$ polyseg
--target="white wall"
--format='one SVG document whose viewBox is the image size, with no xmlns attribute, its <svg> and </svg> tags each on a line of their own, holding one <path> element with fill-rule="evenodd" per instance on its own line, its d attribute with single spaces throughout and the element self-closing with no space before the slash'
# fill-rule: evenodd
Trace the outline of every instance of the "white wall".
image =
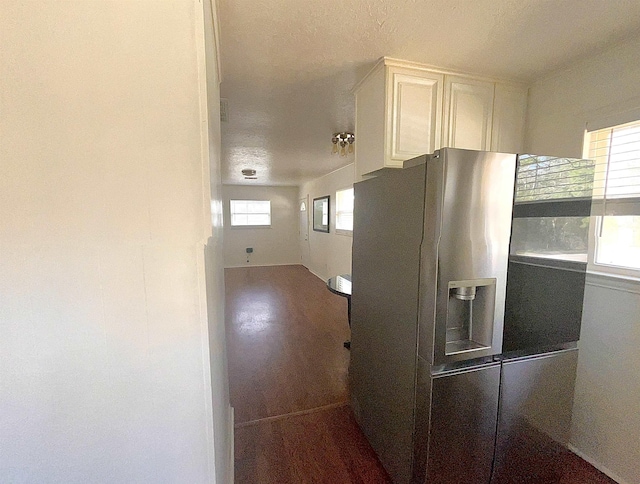
<svg viewBox="0 0 640 484">
<path fill-rule="evenodd" d="M 196 1 L 166 0 L 159 2 L 104 1 L 32 2 L 4 0 L 0 22 L 0 252 L 0 482 L 214 482 L 211 379 L 208 360 L 206 303 L 204 293 L 204 241 L 211 235 L 208 156 L 203 158 L 201 97 L 203 28 L 202 4 Z"/>
<path fill-rule="evenodd" d="M 601 466 L 620 482 L 640 483 L 640 353 L 637 348 L 640 343 L 640 284 L 629 284 L 623 288 L 606 287 L 611 282 L 592 276 L 586 288 L 584 314 L 582 325 L 578 374 L 573 417 L 572 444 L 580 453 Z"/>
<path fill-rule="evenodd" d="M 308 220 L 310 225 L 309 234 L 309 243 L 310 255 L 308 265 L 308 269 L 323 280 L 338 274 L 351 273 L 352 236 L 336 234 L 335 227 L 336 191 L 347 188 L 352 187 L 354 182 L 354 165 L 350 164 L 344 167 L 302 185 L 299 198 L 303 198 L 308 195 L 311 208 L 314 198 L 330 195 L 330 233 L 317 232 L 312 230 L 312 220 Z M 312 218 L 312 209 L 309 213 L 310 219 Z"/>
<path fill-rule="evenodd" d="M 204 34 L 201 38 L 203 45 L 198 45 L 200 72 L 200 80 L 205 79 L 206 83 L 200 82 L 201 96 L 201 119 L 206 116 L 206 123 L 202 123 L 203 184 L 205 192 L 209 180 L 210 193 L 204 193 L 206 201 L 210 206 L 210 211 L 204 212 L 211 217 L 204 222 L 211 226 L 212 230 L 205 249 L 205 270 L 206 288 L 202 295 L 206 294 L 206 304 L 201 309 L 202 313 L 207 315 L 208 341 L 203 341 L 203 359 L 210 362 L 208 382 L 211 386 L 211 406 L 207 410 L 212 419 L 212 428 L 208 429 L 209 442 L 213 444 L 213 452 L 209 451 L 209 458 L 214 457 L 215 461 L 209 464 L 215 469 L 215 483 L 220 484 L 232 483 L 234 475 L 234 459 L 233 438 L 234 430 L 233 411 L 230 406 L 225 327 L 225 299 L 224 276 L 222 199 L 220 156 L 221 141 L 220 136 L 220 89 L 219 52 L 217 12 L 215 1 L 204 0 L 203 17 L 200 21 L 204 24 Z"/>
<path fill-rule="evenodd" d="M 293 186 L 255 186 L 223 185 L 223 192 L 225 229 L 224 234 L 224 257 L 225 267 L 255 266 L 268 265 L 301 264 L 299 237 L 299 221 L 298 188 Z M 229 199 L 271 200 L 271 227 L 230 227 Z M 249 262 L 247 262 L 246 248 L 252 247 L 254 251 L 249 257 Z"/>
<path fill-rule="evenodd" d="M 608 278 L 589 276 L 586 290 L 574 408 L 571 443 L 576 451 L 620 482 L 640 484 L 640 352 L 640 283 L 631 283 L 621 288 Z M 640 118 L 640 37 L 579 63 L 533 85 L 529 94 L 527 152 L 576 157 L 581 157 L 585 125 L 595 128 L 595 124 L 609 119 L 620 121 Z"/>
<path fill-rule="evenodd" d="M 574 65 L 534 84 L 530 88 L 529 97 L 526 142 L 526 150 L 542 154 L 582 157 L 584 131 L 587 123 L 613 116 L 636 116 L 640 107 L 640 62 L 638 54 L 640 50 L 640 38 L 636 38 Z"/>
</svg>

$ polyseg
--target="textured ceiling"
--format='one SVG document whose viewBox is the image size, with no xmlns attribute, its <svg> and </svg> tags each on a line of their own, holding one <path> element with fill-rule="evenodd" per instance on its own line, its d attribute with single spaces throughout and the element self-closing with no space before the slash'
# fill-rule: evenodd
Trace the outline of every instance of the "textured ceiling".
<svg viewBox="0 0 640 484">
<path fill-rule="evenodd" d="M 354 129 L 354 99 L 350 91 L 382 55 L 498 78 L 529 81 L 620 40 L 640 33 L 640 0 L 227 0 L 219 0 L 222 72 L 221 96 L 228 100 L 229 121 L 222 124 L 222 182 L 268 185 L 297 184 L 327 173 L 353 161 L 353 155 L 344 158 L 330 155 L 332 132 Z M 244 167 L 257 169 L 257 180 L 245 181 L 240 172 Z"/>
</svg>

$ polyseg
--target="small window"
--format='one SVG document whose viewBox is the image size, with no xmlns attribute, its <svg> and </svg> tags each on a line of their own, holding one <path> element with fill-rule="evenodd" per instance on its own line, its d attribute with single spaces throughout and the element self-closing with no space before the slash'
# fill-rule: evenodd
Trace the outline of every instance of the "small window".
<svg viewBox="0 0 640 484">
<path fill-rule="evenodd" d="M 230 204 L 231 226 L 271 226 L 271 206 L 269 200 L 230 200 Z"/>
<path fill-rule="evenodd" d="M 351 234 L 353 230 L 354 195 L 354 189 L 352 188 L 341 190 L 336 192 L 336 233 Z"/>
<path fill-rule="evenodd" d="M 596 171 L 594 191 L 594 212 L 597 216 L 592 247 L 590 253 L 590 263 L 592 270 L 606 272 L 618 275 L 638 277 L 640 273 L 640 120 L 587 133 L 588 156 L 596 161 Z"/>
</svg>

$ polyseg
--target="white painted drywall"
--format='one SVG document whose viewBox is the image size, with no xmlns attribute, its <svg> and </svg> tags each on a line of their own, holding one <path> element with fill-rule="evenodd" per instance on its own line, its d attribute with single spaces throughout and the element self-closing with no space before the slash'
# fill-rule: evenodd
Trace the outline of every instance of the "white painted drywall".
<svg viewBox="0 0 640 484">
<path fill-rule="evenodd" d="M 224 279 L 221 163 L 220 91 L 219 86 L 220 81 L 218 29 L 218 18 L 215 0 L 204 0 L 203 5 L 203 27 L 202 46 L 198 46 L 198 53 L 204 53 L 204 59 L 200 58 L 200 79 L 206 79 L 206 83 L 200 82 L 201 120 L 206 114 L 206 123 L 202 123 L 203 184 L 205 191 L 209 180 L 210 193 L 203 193 L 210 209 L 204 212 L 210 217 L 204 223 L 211 226 L 212 230 L 205 249 L 204 265 L 206 288 L 201 294 L 206 294 L 206 305 L 201 310 L 207 317 L 208 340 L 203 342 L 203 358 L 210 363 L 208 376 L 211 387 L 211 407 L 208 412 L 212 419 L 213 428 L 208 432 L 208 438 L 213 440 L 214 453 L 210 452 L 209 457 L 215 460 L 209 464 L 214 468 L 216 484 L 234 483 L 234 432 L 233 411 L 230 406 L 226 343 L 224 307 L 225 296 Z"/>
<path fill-rule="evenodd" d="M 214 482 L 210 378 L 204 286 L 204 243 L 210 235 L 209 170 L 203 155 L 201 98 L 203 27 L 201 2 L 174 0 L 155 2 L 108 1 L 28 2 L 5 0 L 0 21 L 0 249 L 0 482 Z M 212 359 L 221 351 L 212 344 Z M 218 293 L 211 302 L 222 304 Z"/>
<path fill-rule="evenodd" d="M 298 241 L 298 188 L 294 186 L 258 186 L 224 185 L 222 190 L 223 194 L 224 226 L 224 257 L 225 267 L 255 266 L 293 264 L 301 264 L 300 247 Z M 230 199 L 249 200 L 271 200 L 271 227 L 230 227 L 230 203 Z M 248 263 L 246 249 L 254 248 Z"/>
<path fill-rule="evenodd" d="M 571 445 L 583 456 L 621 482 L 640 484 L 640 366 L 640 294 L 632 291 L 601 287 L 588 278 L 585 300 L 572 428 Z M 583 137 L 586 124 L 605 119 L 622 119 L 640 112 L 640 37 L 626 42 L 574 65 L 532 85 L 530 90 L 526 150 L 533 153 L 578 157 L 582 155 Z M 631 285 L 640 289 L 640 284 Z"/>
<path fill-rule="evenodd" d="M 637 348 L 640 343 L 640 284 L 630 284 L 624 289 L 602 287 L 602 278 L 590 277 L 586 287 L 584 313 L 582 324 L 577 386 L 575 396 L 571 444 L 586 458 L 599 465 L 618 481 L 630 484 L 640 482 L 640 464 L 638 460 L 640 451 L 640 353 Z"/>
<path fill-rule="evenodd" d="M 532 85 L 529 94 L 526 140 L 526 150 L 542 154 L 578 157 L 582 156 L 584 130 L 587 122 L 625 113 L 632 115 L 640 106 L 640 55 L 640 37 L 626 42 L 574 65 Z"/>
<path fill-rule="evenodd" d="M 352 187 L 354 182 L 354 165 L 351 164 L 302 185 L 299 194 L 300 199 L 309 196 L 311 208 L 314 200 L 312 199 L 328 195 L 330 196 L 330 233 L 317 232 L 312 230 L 312 220 L 310 220 L 309 239 L 310 255 L 308 269 L 323 280 L 338 274 L 351 273 L 352 237 L 348 235 L 336 234 L 335 227 L 336 191 Z M 309 215 L 312 219 L 312 210 Z"/>
</svg>

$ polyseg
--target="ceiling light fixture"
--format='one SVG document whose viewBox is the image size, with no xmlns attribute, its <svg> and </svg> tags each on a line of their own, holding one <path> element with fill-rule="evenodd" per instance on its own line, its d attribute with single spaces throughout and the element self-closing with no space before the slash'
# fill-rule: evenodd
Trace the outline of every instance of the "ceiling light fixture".
<svg viewBox="0 0 640 484">
<path fill-rule="evenodd" d="M 242 173 L 246 180 L 247 179 L 255 179 L 258 177 L 255 177 L 256 173 L 256 170 L 254 169 L 242 169 Z"/>
<path fill-rule="evenodd" d="M 331 141 L 333 142 L 332 154 L 340 153 L 340 156 L 345 156 L 349 153 L 354 153 L 354 148 L 353 144 L 355 140 L 355 134 L 348 132 L 340 132 L 338 133 L 334 133 Z"/>
</svg>

